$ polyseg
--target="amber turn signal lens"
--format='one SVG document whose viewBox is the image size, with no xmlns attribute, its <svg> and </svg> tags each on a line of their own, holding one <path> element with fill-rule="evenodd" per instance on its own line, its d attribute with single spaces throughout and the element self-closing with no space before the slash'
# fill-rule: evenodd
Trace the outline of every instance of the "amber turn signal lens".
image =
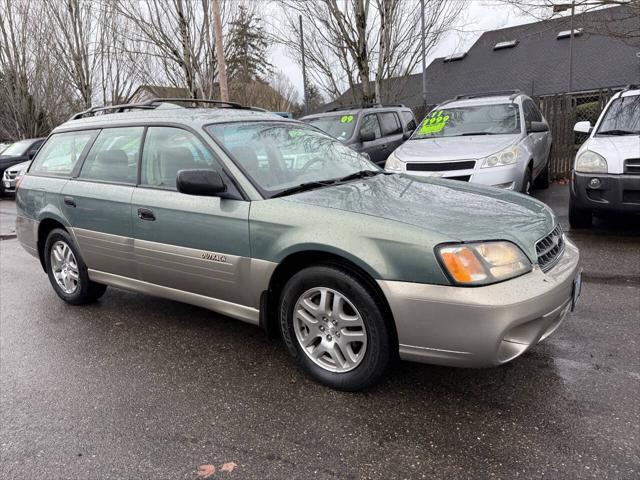
<svg viewBox="0 0 640 480">
<path fill-rule="evenodd" d="M 447 269 L 457 283 L 470 283 L 483 280 L 486 278 L 485 270 L 471 249 L 466 247 L 456 247 L 454 248 L 446 249 L 441 252 L 442 259 Z"/>
</svg>

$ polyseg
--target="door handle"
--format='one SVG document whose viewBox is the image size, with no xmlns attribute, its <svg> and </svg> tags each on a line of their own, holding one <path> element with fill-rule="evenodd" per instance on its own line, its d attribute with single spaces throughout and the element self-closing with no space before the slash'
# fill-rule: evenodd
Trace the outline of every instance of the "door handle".
<svg viewBox="0 0 640 480">
<path fill-rule="evenodd" d="M 156 218 L 152 210 L 145 208 L 139 208 L 138 211 L 138 217 L 142 220 L 150 221 L 154 221 L 157 219 Z"/>
<path fill-rule="evenodd" d="M 76 203 L 74 198 L 70 196 L 65 196 L 63 199 L 65 205 L 72 207 L 76 207 Z"/>
</svg>

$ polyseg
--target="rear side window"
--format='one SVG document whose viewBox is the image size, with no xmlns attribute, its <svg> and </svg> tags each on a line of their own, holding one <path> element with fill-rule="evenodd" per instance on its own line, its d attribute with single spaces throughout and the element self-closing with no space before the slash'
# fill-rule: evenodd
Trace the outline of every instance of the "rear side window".
<svg viewBox="0 0 640 480">
<path fill-rule="evenodd" d="M 414 130 L 417 128 L 417 124 L 413 114 L 412 113 L 407 111 L 402 111 L 402 115 L 407 126 L 407 130 L 410 131 Z"/>
<path fill-rule="evenodd" d="M 382 136 L 381 131 L 380 125 L 376 114 L 369 114 L 364 117 L 360 131 L 362 135 L 362 133 L 373 132 L 376 139 L 380 138 Z"/>
<path fill-rule="evenodd" d="M 219 165 L 213 156 L 193 133 L 179 128 L 169 127 L 149 127 L 146 135 L 141 168 L 141 185 L 151 186 L 176 190 L 177 174 L 179 170 L 188 169 L 212 169 L 222 173 Z"/>
<path fill-rule="evenodd" d="M 110 128 L 102 130 L 96 139 L 84 162 L 79 178 L 99 181 L 119 183 L 135 184 L 137 179 L 137 165 L 144 127 L 126 127 L 122 128 Z"/>
<path fill-rule="evenodd" d="M 30 173 L 37 174 L 59 176 L 69 176 L 83 153 L 97 133 L 96 130 L 61 133 L 52 135 L 42 147 L 36 157 L 30 170 Z"/>
<path fill-rule="evenodd" d="M 381 124 L 382 128 L 382 132 L 384 136 L 397 134 L 398 133 L 402 133 L 402 128 L 400 124 L 399 120 L 396 114 L 392 112 L 386 112 L 380 114 Z"/>
</svg>

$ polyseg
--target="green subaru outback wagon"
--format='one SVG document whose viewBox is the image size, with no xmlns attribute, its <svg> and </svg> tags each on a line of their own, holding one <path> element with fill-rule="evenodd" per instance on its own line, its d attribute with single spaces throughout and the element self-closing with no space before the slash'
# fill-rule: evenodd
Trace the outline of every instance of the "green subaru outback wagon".
<svg viewBox="0 0 640 480">
<path fill-rule="evenodd" d="M 580 291 L 579 252 L 563 233 L 551 210 L 539 201 L 519 194 L 460 182 L 387 173 L 335 139 L 306 124 L 232 104 L 214 103 L 217 108 L 188 108 L 158 100 L 84 111 L 51 132 L 17 189 L 17 236 L 26 250 L 38 258 L 58 296 L 74 306 L 97 300 L 110 285 L 197 305 L 273 331 L 279 330 L 290 353 L 312 378 L 337 389 L 359 390 L 378 381 L 394 358 L 459 367 L 496 366 L 512 360 L 552 333 L 573 308 Z"/>
</svg>

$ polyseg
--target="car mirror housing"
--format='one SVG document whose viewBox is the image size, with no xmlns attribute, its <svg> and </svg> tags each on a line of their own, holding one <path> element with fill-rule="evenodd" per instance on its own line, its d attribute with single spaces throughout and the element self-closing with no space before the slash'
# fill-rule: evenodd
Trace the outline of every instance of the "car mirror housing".
<svg viewBox="0 0 640 480">
<path fill-rule="evenodd" d="M 189 170 L 182 170 L 178 171 L 177 180 L 177 190 L 182 193 L 191 195 L 208 196 L 219 196 L 226 192 L 227 188 L 220 174 L 214 170 L 200 169 L 193 169 Z"/>
<path fill-rule="evenodd" d="M 528 133 L 537 133 L 546 132 L 549 130 L 548 126 L 545 122 L 539 121 L 531 121 L 528 126 L 527 131 L 528 129 Z"/>
<path fill-rule="evenodd" d="M 590 134 L 592 130 L 592 127 L 590 121 L 580 121 L 575 124 L 574 128 L 574 132 L 579 133 Z"/>
<path fill-rule="evenodd" d="M 375 133 L 370 131 L 361 131 L 360 134 L 361 140 L 362 142 L 366 142 L 375 140 Z"/>
</svg>

